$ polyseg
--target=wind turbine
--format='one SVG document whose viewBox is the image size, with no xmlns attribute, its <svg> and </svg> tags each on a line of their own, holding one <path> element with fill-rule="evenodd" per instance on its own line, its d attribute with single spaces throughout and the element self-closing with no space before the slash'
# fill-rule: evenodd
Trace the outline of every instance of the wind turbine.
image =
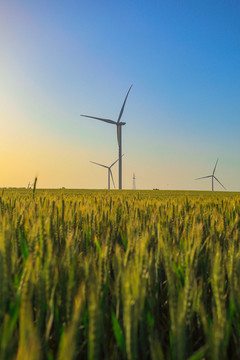
<svg viewBox="0 0 240 360">
<path fill-rule="evenodd" d="M 212 178 L 212 191 L 214 191 L 214 178 L 226 191 L 226 189 L 220 181 L 216 178 L 214 174 L 215 174 L 216 166 L 217 168 L 218 159 L 217 159 L 212 175 L 201 177 L 200 178 L 196 178 L 195 180 L 207 178 Z"/>
<path fill-rule="evenodd" d="M 128 91 L 124 101 L 120 112 L 117 121 L 90 116 L 86 115 L 79 115 L 81 116 L 90 118 L 102 121 L 108 123 L 113 124 L 117 126 L 117 135 L 119 150 L 119 189 L 122 189 L 122 126 L 123 126 L 127 123 L 123 122 L 120 122 L 121 118 L 123 114 L 124 108 L 130 91 L 132 87 L 132 85 L 131 85 Z"/>
<path fill-rule="evenodd" d="M 115 188 L 114 178 L 113 177 L 111 169 L 119 159 L 116 160 L 116 161 L 109 166 L 108 166 L 98 163 L 91 161 L 90 162 L 97 165 L 101 166 L 108 169 L 108 189 L 110 189 L 110 178 L 111 176 L 114 187 Z"/>
</svg>

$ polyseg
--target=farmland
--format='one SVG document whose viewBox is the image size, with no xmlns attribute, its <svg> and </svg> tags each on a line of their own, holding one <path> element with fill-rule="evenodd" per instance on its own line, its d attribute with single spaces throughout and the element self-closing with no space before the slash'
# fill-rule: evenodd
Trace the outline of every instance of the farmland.
<svg viewBox="0 0 240 360">
<path fill-rule="evenodd" d="M 0 200 L 0 359 L 36 360 L 45 359 L 126 359 L 130 360 L 143 359 L 240 359 L 240 197 L 239 193 L 166 191 L 37 190 L 34 197 L 31 190 L 1 190 Z"/>
</svg>

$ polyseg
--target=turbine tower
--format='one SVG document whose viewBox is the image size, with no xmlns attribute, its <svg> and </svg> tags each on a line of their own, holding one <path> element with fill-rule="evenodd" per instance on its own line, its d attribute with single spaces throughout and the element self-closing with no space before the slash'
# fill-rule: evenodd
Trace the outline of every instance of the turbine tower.
<svg viewBox="0 0 240 360">
<path fill-rule="evenodd" d="M 223 185 L 215 176 L 215 171 L 217 166 L 218 160 L 219 159 L 217 159 L 212 175 L 202 177 L 198 178 L 195 179 L 195 180 L 207 178 L 212 178 L 212 191 L 214 191 L 214 178 L 226 191 L 226 189 Z"/>
<path fill-rule="evenodd" d="M 108 169 L 108 189 L 110 189 L 110 178 L 111 176 L 114 187 L 115 188 L 114 178 L 113 177 L 111 169 L 119 159 L 116 160 L 116 161 L 109 166 L 108 166 L 98 163 L 91 161 L 90 162 L 92 163 Z"/>
<path fill-rule="evenodd" d="M 119 189 L 122 189 L 122 126 L 123 126 L 127 123 L 123 122 L 120 122 L 121 118 L 123 114 L 124 109 L 129 93 L 132 87 L 132 85 L 131 85 L 128 91 L 124 101 L 120 112 L 117 121 L 90 116 L 86 115 L 79 115 L 81 116 L 90 118 L 102 121 L 108 123 L 113 124 L 117 126 L 117 135 L 119 150 Z"/>
<path fill-rule="evenodd" d="M 133 173 L 133 190 L 136 190 L 136 180 L 135 173 Z"/>
</svg>

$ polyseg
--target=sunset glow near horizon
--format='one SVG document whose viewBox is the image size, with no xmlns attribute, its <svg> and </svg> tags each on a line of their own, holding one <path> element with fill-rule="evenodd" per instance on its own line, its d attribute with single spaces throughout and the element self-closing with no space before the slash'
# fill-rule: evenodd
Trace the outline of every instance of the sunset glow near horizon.
<svg viewBox="0 0 240 360">
<path fill-rule="evenodd" d="M 49 188 L 107 188 L 107 170 L 89 163 L 93 161 L 108 165 L 118 158 L 116 128 L 108 124 L 81 117 L 80 113 L 117 120 L 122 104 L 130 85 L 133 84 L 122 119 L 127 124 L 123 128 L 123 188 L 132 189 L 132 177 L 135 172 L 137 189 L 211 190 L 211 179 L 195 180 L 195 178 L 212 174 L 217 157 L 219 161 L 216 171 L 217 178 L 231 191 L 240 191 L 240 84 L 240 5 L 239 1 L 162 1 L 61 1 L 13 1 L 0 1 L 0 41 L 1 45 L 0 68 L 0 187 L 23 187 L 38 176 L 38 187 Z M 118 167 L 114 166 L 113 173 L 116 185 L 118 184 Z M 223 190 L 217 184 L 215 190 Z"/>
</svg>

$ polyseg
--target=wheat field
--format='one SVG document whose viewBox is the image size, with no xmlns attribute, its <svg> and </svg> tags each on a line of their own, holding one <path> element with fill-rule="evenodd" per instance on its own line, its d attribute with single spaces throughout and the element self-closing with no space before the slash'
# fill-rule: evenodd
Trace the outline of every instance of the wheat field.
<svg viewBox="0 0 240 360">
<path fill-rule="evenodd" d="M 0 359 L 35 360 L 50 359 L 124 359 L 130 360 L 145 359 L 193 360 L 202 359 L 240 359 L 240 197 L 239 193 L 156 191 L 36 190 L 35 194 L 30 190 L 17 190 L 2 190 L 0 194 Z"/>
</svg>

